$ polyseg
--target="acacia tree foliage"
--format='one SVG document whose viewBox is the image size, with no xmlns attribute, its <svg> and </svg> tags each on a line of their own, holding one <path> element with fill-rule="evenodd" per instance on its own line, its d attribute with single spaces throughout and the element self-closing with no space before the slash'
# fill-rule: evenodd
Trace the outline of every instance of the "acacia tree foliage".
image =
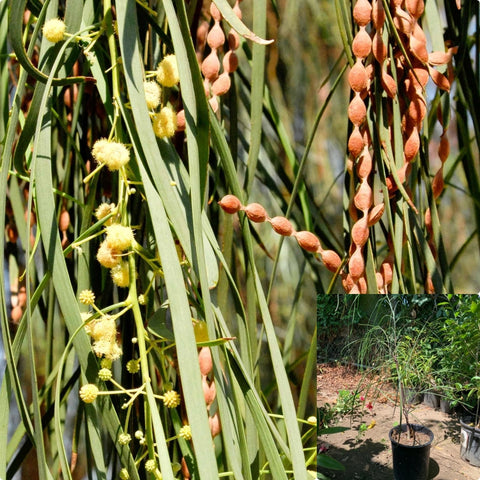
<svg viewBox="0 0 480 480">
<path fill-rule="evenodd" d="M 305 268 L 299 267 L 284 290 L 283 310 L 274 300 L 280 298 L 276 281 L 285 265 L 277 255 L 276 268 L 264 268 L 266 248 L 241 211 L 236 223 L 215 202 L 231 190 L 246 204 L 255 202 L 261 178 L 285 205 L 280 186 L 293 184 L 290 174 L 274 180 L 276 156 L 268 138 L 261 137 L 264 122 L 268 124 L 276 141 L 283 132 L 264 85 L 266 1 L 252 3 L 254 33 L 242 22 L 240 6 L 225 2 L 141 1 L 22 1 L 0 2 L 1 19 L 2 87 L 0 194 L 2 263 L 0 282 L 2 330 L 7 365 L 0 392 L 0 478 L 10 478 L 21 468 L 29 478 L 81 478 L 85 471 L 100 478 L 306 478 L 315 458 L 312 381 L 315 352 L 313 316 L 301 320 Z M 11 435 L 6 432 L 16 406 L 21 420 Z M 287 263 L 306 263 L 294 253 Z"/>
</svg>

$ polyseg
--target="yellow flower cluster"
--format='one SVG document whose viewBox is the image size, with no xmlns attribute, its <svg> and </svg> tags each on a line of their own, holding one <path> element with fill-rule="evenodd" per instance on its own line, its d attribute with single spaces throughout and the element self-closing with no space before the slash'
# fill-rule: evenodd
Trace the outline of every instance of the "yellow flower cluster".
<svg viewBox="0 0 480 480">
<path fill-rule="evenodd" d="M 192 438 L 192 434 L 190 425 L 185 425 L 181 427 L 179 433 L 179 437 L 184 439 L 187 440 L 191 440 Z"/>
<path fill-rule="evenodd" d="M 101 265 L 107 268 L 113 268 L 120 264 L 120 257 L 121 253 L 130 248 L 134 240 L 132 228 L 115 223 L 106 227 L 106 238 L 100 245 L 97 255 L 97 259 Z M 120 272 L 118 280 L 123 283 L 128 282 L 125 277 L 125 265 L 119 269 Z"/>
<path fill-rule="evenodd" d="M 129 266 L 128 262 L 124 261 L 120 261 L 117 265 L 112 268 L 110 273 L 113 281 L 118 287 L 128 287 L 130 279 L 129 272 Z"/>
<path fill-rule="evenodd" d="M 157 81 L 163 86 L 168 87 L 172 87 L 179 82 L 179 76 L 177 63 L 176 56 L 172 54 L 165 56 L 159 64 L 157 68 L 156 75 Z"/>
<path fill-rule="evenodd" d="M 93 384 L 87 384 L 83 386 L 82 386 L 79 392 L 79 395 L 82 401 L 86 403 L 91 403 L 97 398 L 98 394 L 99 391 L 97 386 Z"/>
<path fill-rule="evenodd" d="M 106 165 L 110 171 L 118 170 L 129 162 L 130 158 L 130 153 L 126 146 L 120 142 L 112 141 L 103 138 L 96 141 L 93 146 L 91 152 L 93 157 L 98 163 Z"/>
<path fill-rule="evenodd" d="M 47 40 L 53 43 L 57 43 L 63 40 L 66 28 L 66 26 L 63 20 L 57 18 L 53 18 L 46 21 L 43 27 L 43 34 Z"/>
<path fill-rule="evenodd" d="M 93 340 L 93 350 L 98 357 L 104 357 L 113 361 L 120 357 L 122 353 L 121 347 L 118 344 L 116 339 L 117 333 L 115 320 L 110 315 L 106 315 L 94 320 L 89 324 L 88 323 L 86 330 Z"/>
<path fill-rule="evenodd" d="M 95 297 L 94 293 L 90 290 L 83 290 L 79 295 L 79 302 L 85 305 L 93 305 L 95 301 Z"/>
<path fill-rule="evenodd" d="M 175 390 L 170 390 L 163 395 L 163 399 L 164 405 L 168 408 L 176 408 L 180 403 L 181 398 L 177 391 L 173 391 Z"/>
<path fill-rule="evenodd" d="M 160 138 L 168 138 L 172 137 L 175 133 L 177 126 L 177 114 L 170 106 L 166 106 L 159 111 L 153 118 L 153 129 L 156 136 Z"/>
<path fill-rule="evenodd" d="M 161 89 L 159 85 L 156 81 L 144 81 L 144 87 L 145 97 L 148 109 L 153 110 L 157 108 L 160 104 L 161 98 Z"/>
</svg>

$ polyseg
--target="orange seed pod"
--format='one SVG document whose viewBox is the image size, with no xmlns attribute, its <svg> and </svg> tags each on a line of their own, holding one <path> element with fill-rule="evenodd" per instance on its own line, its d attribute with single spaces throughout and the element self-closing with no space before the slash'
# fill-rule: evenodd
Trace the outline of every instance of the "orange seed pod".
<svg viewBox="0 0 480 480">
<path fill-rule="evenodd" d="M 257 203 L 252 203 L 243 208 L 248 218 L 252 221 L 257 223 L 261 223 L 266 221 L 268 217 L 267 213 L 263 206 Z"/>
<path fill-rule="evenodd" d="M 319 239 L 312 233 L 307 231 L 302 231 L 294 233 L 300 247 L 309 252 L 316 253 L 321 247 Z"/>
<path fill-rule="evenodd" d="M 361 247 L 357 247 L 353 254 L 350 258 L 349 263 L 349 272 L 355 282 L 363 275 L 365 268 L 365 264 L 363 256 Z"/>
<path fill-rule="evenodd" d="M 294 229 L 290 221 L 284 217 L 277 216 L 270 219 L 269 221 L 274 231 L 278 234 L 285 236 L 290 236 L 294 233 Z"/>
<path fill-rule="evenodd" d="M 201 374 L 204 376 L 208 375 L 212 370 L 213 368 L 213 363 L 210 348 L 208 347 L 202 347 L 198 355 L 198 358 L 200 369 Z"/>
<path fill-rule="evenodd" d="M 368 0 L 357 0 L 357 1 L 353 10 L 353 17 L 358 26 L 365 26 L 371 21 L 372 8 Z"/>
<path fill-rule="evenodd" d="M 352 45 L 352 50 L 355 57 L 360 58 L 366 58 L 370 54 L 372 43 L 372 41 L 369 34 L 366 32 L 365 27 L 360 27 L 359 31 L 354 38 Z"/>
<path fill-rule="evenodd" d="M 366 70 L 361 60 L 357 60 L 356 62 L 350 71 L 348 75 L 348 79 L 350 87 L 356 92 L 360 92 L 366 89 L 368 79 Z"/>
<path fill-rule="evenodd" d="M 365 104 L 358 93 L 354 97 L 350 103 L 348 107 L 348 116 L 351 121 L 354 125 L 359 126 L 365 121 L 366 117 L 366 113 L 367 113 Z"/>
<path fill-rule="evenodd" d="M 231 84 L 231 80 L 229 74 L 226 72 L 224 72 L 216 79 L 212 85 L 212 91 L 214 95 L 218 95 L 219 96 L 223 95 L 229 91 Z"/>
<path fill-rule="evenodd" d="M 385 205 L 384 203 L 380 203 L 371 209 L 368 215 L 368 226 L 370 227 L 377 223 L 379 221 L 383 214 L 385 209 Z"/>
<path fill-rule="evenodd" d="M 322 261 L 327 269 L 332 272 L 337 272 L 341 265 L 342 261 L 339 255 L 335 251 L 331 250 L 321 250 L 320 254 Z"/>
<path fill-rule="evenodd" d="M 240 201 L 236 196 L 232 195 L 226 195 L 218 202 L 219 206 L 227 213 L 232 214 L 237 213 L 242 207 L 242 205 Z"/>
<path fill-rule="evenodd" d="M 225 35 L 219 23 L 215 23 L 211 30 L 210 31 L 207 36 L 207 42 L 209 46 L 213 49 L 213 48 L 217 49 L 222 47 L 225 41 Z"/>
</svg>

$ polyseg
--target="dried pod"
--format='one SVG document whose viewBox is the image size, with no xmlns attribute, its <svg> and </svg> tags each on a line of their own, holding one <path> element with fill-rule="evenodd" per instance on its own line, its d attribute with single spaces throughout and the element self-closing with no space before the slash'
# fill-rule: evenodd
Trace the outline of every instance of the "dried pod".
<svg viewBox="0 0 480 480">
<path fill-rule="evenodd" d="M 354 252 L 349 261 L 349 272 L 355 282 L 363 275 L 365 268 L 365 264 L 363 256 L 361 247 L 357 247 Z"/>
<path fill-rule="evenodd" d="M 207 36 L 207 42 L 210 47 L 215 49 L 219 49 L 224 45 L 225 41 L 225 35 L 219 23 L 215 23 L 210 31 Z"/>
<path fill-rule="evenodd" d="M 382 65 L 386 58 L 388 53 L 386 44 L 384 42 L 381 33 L 377 30 L 373 38 L 372 43 L 372 52 L 376 60 Z"/>
<path fill-rule="evenodd" d="M 24 307 L 26 306 L 27 300 L 26 288 L 23 285 L 19 290 L 17 297 L 18 305 L 23 308 Z"/>
<path fill-rule="evenodd" d="M 372 7 L 368 1 L 369 0 L 357 0 L 357 1 L 353 10 L 353 17 L 358 26 L 366 26 L 370 22 L 371 18 L 372 11 Z"/>
<path fill-rule="evenodd" d="M 67 231 L 70 224 L 70 216 L 68 210 L 64 209 L 62 209 L 59 219 L 59 227 L 60 231 L 64 232 Z"/>
<path fill-rule="evenodd" d="M 291 223 L 287 218 L 279 216 L 275 216 L 269 220 L 274 231 L 278 234 L 285 236 L 290 236 L 294 233 L 294 229 Z"/>
<path fill-rule="evenodd" d="M 210 13 L 212 17 L 215 22 L 220 22 L 222 19 L 222 15 L 220 11 L 218 9 L 216 5 L 212 2 L 210 6 Z"/>
<path fill-rule="evenodd" d="M 440 139 L 440 144 L 438 149 L 438 153 L 440 160 L 441 160 L 443 164 L 447 159 L 449 155 L 450 151 L 450 146 L 448 138 L 444 132 L 441 136 Z"/>
<path fill-rule="evenodd" d="M 199 25 L 197 29 L 196 36 L 196 41 L 197 49 L 202 49 L 203 51 L 204 46 L 205 46 L 209 28 L 209 23 L 206 21 L 202 21 Z"/>
<path fill-rule="evenodd" d="M 368 288 L 366 280 L 365 275 L 363 275 L 358 279 L 357 283 L 358 289 L 360 294 L 364 295 L 365 294 L 368 292 Z"/>
<path fill-rule="evenodd" d="M 218 412 L 214 412 L 216 413 L 212 416 L 208 418 L 210 429 L 213 438 L 221 432 L 221 425 L 220 418 Z"/>
<path fill-rule="evenodd" d="M 361 134 L 359 129 L 356 125 L 349 138 L 348 143 L 348 149 L 352 156 L 356 158 L 361 154 L 365 146 L 362 134 Z"/>
<path fill-rule="evenodd" d="M 18 238 L 18 231 L 15 224 L 8 224 L 6 229 L 7 231 L 7 237 L 9 242 L 12 243 L 16 243 Z"/>
<path fill-rule="evenodd" d="M 229 32 L 227 37 L 228 41 L 229 49 L 234 50 L 238 49 L 239 45 L 239 35 L 235 30 L 231 29 Z"/>
<path fill-rule="evenodd" d="M 185 480 L 191 478 L 191 476 L 186 462 L 185 457 L 182 457 L 181 464 L 181 472 Z"/>
<path fill-rule="evenodd" d="M 381 0 L 373 0 L 372 3 L 372 18 L 373 24 L 376 30 L 380 30 L 383 26 L 385 21 L 385 11 L 383 5 L 383 1 Z"/>
<path fill-rule="evenodd" d="M 367 241 L 369 236 L 369 232 L 367 220 L 368 217 L 364 215 L 363 217 L 354 224 L 352 228 L 351 233 L 352 242 L 358 247 L 362 247 Z"/>
<path fill-rule="evenodd" d="M 365 178 L 360 185 L 360 187 L 356 193 L 354 197 L 354 203 L 357 209 L 364 211 L 369 209 L 372 204 L 373 198 L 373 193 L 371 188 L 366 178 Z"/>
<path fill-rule="evenodd" d="M 350 103 L 348 107 L 348 117 L 354 125 L 359 126 L 365 121 L 367 112 L 365 104 L 362 100 L 358 92 L 354 97 Z"/>
<path fill-rule="evenodd" d="M 365 178 L 372 172 L 373 164 L 372 156 L 368 150 L 369 149 L 365 149 L 361 157 L 360 157 L 356 166 L 356 171 L 359 178 L 363 180 Z"/>
<path fill-rule="evenodd" d="M 205 58 L 201 65 L 201 70 L 203 74 L 206 78 L 212 82 L 218 77 L 218 73 L 220 69 L 220 62 L 217 55 L 216 50 L 212 50 L 210 54 Z"/>
<path fill-rule="evenodd" d="M 185 110 L 183 109 L 178 112 L 177 113 L 177 131 L 184 131 L 186 128 L 186 123 Z"/>
<path fill-rule="evenodd" d="M 414 89 L 420 87 L 421 89 L 425 87 L 428 82 L 429 77 L 429 73 L 427 68 L 422 66 L 423 67 L 414 67 L 408 74 Z"/>
<path fill-rule="evenodd" d="M 368 215 L 368 226 L 370 227 L 377 223 L 383 215 L 385 209 L 385 205 L 384 203 L 380 203 L 371 209 Z"/>
<path fill-rule="evenodd" d="M 437 52 L 433 52 L 428 55 L 428 63 L 431 65 L 437 65 L 437 66 L 449 63 L 451 60 L 452 56 L 452 52 L 450 51 L 446 52 L 436 51 Z"/>
<path fill-rule="evenodd" d="M 366 70 L 362 62 L 358 59 L 348 74 L 348 78 L 349 84 L 353 91 L 360 92 L 366 89 L 368 79 Z"/>
<path fill-rule="evenodd" d="M 209 99 L 209 103 L 214 113 L 215 111 L 215 114 L 218 110 L 219 106 L 217 96 L 213 96 L 213 97 Z"/>
<path fill-rule="evenodd" d="M 383 278 L 384 284 L 386 286 L 390 285 L 392 283 L 393 277 L 393 256 L 389 255 L 382 263 L 380 268 L 380 272 Z"/>
<path fill-rule="evenodd" d="M 212 91 L 214 95 L 222 96 L 223 95 L 229 91 L 231 84 L 231 80 L 229 74 L 226 72 L 224 72 L 213 82 L 212 87 Z"/>
<path fill-rule="evenodd" d="M 424 1 L 422 0 L 405 0 L 405 5 L 408 12 L 416 19 L 417 19 L 423 14 L 424 10 Z"/>
<path fill-rule="evenodd" d="M 435 175 L 432 182 L 432 190 L 434 198 L 437 199 L 443 191 L 444 187 L 443 168 L 443 163 L 442 165 Z"/>
<path fill-rule="evenodd" d="M 360 27 L 360 28 L 354 39 L 352 43 L 352 51 L 355 57 L 363 59 L 367 57 L 370 53 L 372 45 L 372 41 L 370 35 L 366 32 L 365 27 Z"/>
<path fill-rule="evenodd" d="M 295 232 L 295 236 L 299 245 L 305 250 L 310 252 L 315 253 L 321 249 L 320 241 L 313 233 L 306 231 Z"/>
<path fill-rule="evenodd" d="M 426 43 L 419 40 L 412 34 L 409 41 L 409 47 L 414 56 L 423 63 L 427 63 L 429 58 L 428 52 L 426 47 Z"/>
<path fill-rule="evenodd" d="M 238 67 L 238 58 L 236 54 L 233 50 L 228 50 L 230 51 L 227 51 L 223 58 L 222 63 L 224 71 L 228 73 L 233 73 Z"/>
<path fill-rule="evenodd" d="M 404 145 L 404 149 L 405 161 L 410 162 L 414 159 L 418 152 L 420 147 L 420 138 L 417 127 L 413 127 L 412 131 Z"/>
<path fill-rule="evenodd" d="M 394 24 L 397 29 L 398 30 L 408 36 L 411 34 L 413 27 L 412 21 L 412 17 L 406 12 L 399 7 L 396 7 L 395 12 L 393 18 Z"/>
<path fill-rule="evenodd" d="M 12 308 L 10 316 L 12 321 L 14 324 L 18 324 L 22 318 L 23 312 L 22 308 L 18 305 Z"/>
<path fill-rule="evenodd" d="M 219 206 L 227 213 L 232 214 L 237 213 L 242 207 L 242 205 L 240 201 L 236 196 L 232 195 L 226 195 L 218 202 Z"/>
<path fill-rule="evenodd" d="M 429 66 L 429 73 L 432 79 L 437 86 L 442 90 L 449 92 L 450 90 L 450 83 L 448 79 L 442 74 L 432 67 Z"/>
<path fill-rule="evenodd" d="M 215 399 L 216 395 L 216 390 L 215 383 L 213 380 L 209 385 L 209 383 L 206 376 L 202 376 L 202 386 L 204 397 L 207 407 L 208 407 L 212 404 Z"/>
<path fill-rule="evenodd" d="M 343 274 L 342 277 L 342 285 L 345 291 L 345 292 L 350 293 L 355 284 L 355 282 L 350 274 Z"/>
<path fill-rule="evenodd" d="M 407 123 L 408 126 L 416 126 L 421 129 L 422 122 L 425 116 L 426 112 L 426 104 L 425 100 L 422 96 L 416 95 L 411 101 L 408 108 L 407 115 L 408 116 Z"/>
<path fill-rule="evenodd" d="M 247 205 L 247 206 L 243 208 L 248 218 L 252 221 L 257 223 L 261 223 L 267 220 L 268 216 L 266 211 L 263 206 L 257 203 L 252 203 Z"/>
<path fill-rule="evenodd" d="M 332 272 L 337 272 L 341 265 L 342 261 L 339 255 L 335 251 L 331 250 L 321 250 L 320 254 L 322 261 L 327 269 Z"/>
<path fill-rule="evenodd" d="M 376 272 L 375 276 L 376 276 L 377 287 L 378 293 L 387 293 L 383 291 L 384 287 L 384 281 L 383 277 L 380 272 Z"/>
<path fill-rule="evenodd" d="M 381 81 L 383 87 L 390 98 L 394 98 L 397 92 L 397 84 L 393 78 L 393 77 L 388 74 L 385 70 L 382 70 Z"/>
<path fill-rule="evenodd" d="M 428 207 L 426 211 L 424 216 L 425 226 L 430 236 L 434 235 L 433 234 L 433 230 L 431 212 L 430 207 Z"/>
<path fill-rule="evenodd" d="M 201 374 L 205 376 L 209 374 L 212 371 L 213 367 L 213 363 L 210 348 L 208 347 L 202 347 L 199 352 L 198 356 L 198 360 Z"/>
</svg>

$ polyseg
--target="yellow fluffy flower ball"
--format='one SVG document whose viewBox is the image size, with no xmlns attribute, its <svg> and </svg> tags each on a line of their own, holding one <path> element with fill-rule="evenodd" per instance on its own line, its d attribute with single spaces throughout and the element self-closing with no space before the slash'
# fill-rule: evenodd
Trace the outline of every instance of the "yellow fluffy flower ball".
<svg viewBox="0 0 480 480">
<path fill-rule="evenodd" d="M 128 287 L 130 279 L 129 272 L 129 264 L 125 261 L 121 261 L 120 263 L 111 269 L 111 273 L 112 281 L 119 287 Z"/>
<path fill-rule="evenodd" d="M 173 53 L 164 57 L 157 67 L 156 76 L 158 83 L 166 87 L 172 87 L 179 82 L 179 76 L 177 62 L 176 57 Z"/>
<path fill-rule="evenodd" d="M 91 403 L 97 398 L 98 394 L 99 391 L 97 386 L 93 384 L 87 384 L 83 386 L 82 386 L 79 392 L 79 395 L 82 401 L 86 403 Z"/>
<path fill-rule="evenodd" d="M 175 133 L 177 126 L 177 116 L 175 111 L 171 107 L 167 106 L 160 110 L 153 118 L 153 129 L 156 136 L 160 138 L 168 138 L 172 137 Z"/>
<path fill-rule="evenodd" d="M 130 227 L 119 224 L 112 224 L 106 228 L 106 237 L 105 241 L 107 245 L 111 250 L 116 251 L 124 251 L 128 249 L 132 245 L 134 238 L 133 232 Z"/>
<path fill-rule="evenodd" d="M 179 394 L 175 391 L 174 390 L 170 390 L 163 395 L 163 399 L 164 405 L 168 408 L 176 408 L 180 403 L 181 398 Z"/>
<path fill-rule="evenodd" d="M 53 43 L 57 43 L 63 40 L 66 28 L 66 26 L 63 20 L 57 18 L 53 18 L 46 21 L 43 27 L 43 34 L 47 40 Z"/>
<path fill-rule="evenodd" d="M 144 81 L 144 87 L 145 97 L 148 109 L 152 110 L 157 108 L 160 104 L 161 96 L 161 89 L 159 85 L 156 81 Z"/>
<path fill-rule="evenodd" d="M 130 159 L 130 155 L 129 151 L 125 145 L 119 142 L 107 140 L 103 138 L 96 141 L 92 148 L 92 156 L 98 163 L 105 164 L 111 172 L 112 171 L 118 170 L 123 166 L 128 163 Z"/>
</svg>

